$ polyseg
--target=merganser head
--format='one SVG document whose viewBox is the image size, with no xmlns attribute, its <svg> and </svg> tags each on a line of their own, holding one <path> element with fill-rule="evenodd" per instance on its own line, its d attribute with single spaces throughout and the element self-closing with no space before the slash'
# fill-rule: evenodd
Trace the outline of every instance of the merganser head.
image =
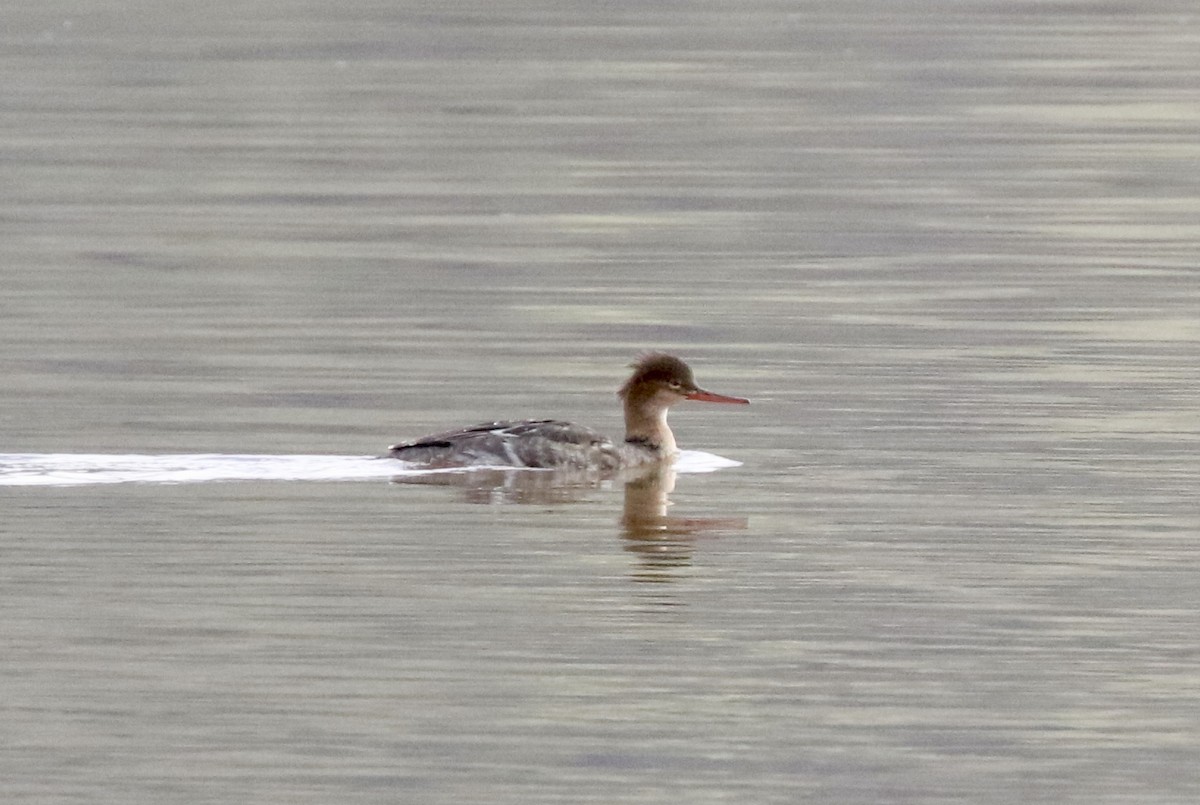
<svg viewBox="0 0 1200 805">
<path fill-rule="evenodd" d="M 664 353 L 653 352 L 642 355 L 632 366 L 634 372 L 618 392 L 628 408 L 632 407 L 644 410 L 664 410 L 678 403 L 687 400 L 734 404 L 749 404 L 746 399 L 716 394 L 699 388 L 695 383 L 692 371 L 688 365 L 678 358 Z"/>
<path fill-rule="evenodd" d="M 633 364 L 634 372 L 617 393 L 624 400 L 626 435 L 625 442 L 642 445 L 661 458 L 672 456 L 677 452 L 676 442 L 667 422 L 667 412 L 670 407 L 687 399 L 721 403 L 748 404 L 748 400 L 711 393 L 698 387 L 695 383 L 691 369 L 680 359 L 670 355 L 655 352 L 644 354 Z"/>
</svg>

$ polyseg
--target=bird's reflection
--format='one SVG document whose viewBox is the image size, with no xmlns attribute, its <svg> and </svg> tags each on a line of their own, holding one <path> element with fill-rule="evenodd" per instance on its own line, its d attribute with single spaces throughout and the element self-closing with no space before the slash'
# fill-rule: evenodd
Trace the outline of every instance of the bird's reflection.
<svg viewBox="0 0 1200 805">
<path fill-rule="evenodd" d="M 401 484 L 443 486 L 461 489 L 464 502 L 479 504 L 551 505 L 584 501 L 593 490 L 613 484 L 612 476 L 586 471 L 558 470 L 553 471 L 480 468 L 470 470 L 395 476 L 391 482 Z"/>
<path fill-rule="evenodd" d="M 743 517 L 699 518 L 669 515 L 670 494 L 674 491 L 677 475 L 671 467 L 657 466 L 626 480 L 622 523 L 626 550 L 639 556 L 641 568 L 632 575 L 636 581 L 651 583 L 669 582 L 675 579 L 673 571 L 690 565 L 696 537 L 722 530 L 746 528 L 747 520 Z"/>
<path fill-rule="evenodd" d="M 699 536 L 725 530 L 746 528 L 747 520 L 743 517 L 698 518 L 669 515 L 677 474 L 670 466 L 652 465 L 612 474 L 571 470 L 542 471 L 491 469 L 475 469 L 469 471 L 396 476 L 393 483 L 445 486 L 462 489 L 465 502 L 480 504 L 554 505 L 584 501 L 597 490 L 624 485 L 624 502 L 620 522 L 626 550 L 638 557 L 639 565 L 631 575 L 635 581 L 653 583 L 672 582 L 678 570 L 691 565 L 695 540 Z"/>
</svg>

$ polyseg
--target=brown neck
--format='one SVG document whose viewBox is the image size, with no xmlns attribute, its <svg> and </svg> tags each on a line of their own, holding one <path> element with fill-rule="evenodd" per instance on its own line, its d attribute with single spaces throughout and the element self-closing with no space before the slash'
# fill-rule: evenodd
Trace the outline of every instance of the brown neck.
<svg viewBox="0 0 1200 805">
<path fill-rule="evenodd" d="M 640 405 L 637 400 L 626 399 L 624 407 L 626 428 L 625 437 L 626 441 L 646 444 L 671 456 L 678 451 L 673 434 L 667 424 L 667 408 L 646 405 L 644 399 Z"/>
</svg>

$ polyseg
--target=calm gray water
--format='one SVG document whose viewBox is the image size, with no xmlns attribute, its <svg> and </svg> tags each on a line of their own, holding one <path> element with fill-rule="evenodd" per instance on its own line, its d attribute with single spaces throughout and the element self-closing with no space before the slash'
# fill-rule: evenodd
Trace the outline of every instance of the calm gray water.
<svg viewBox="0 0 1200 805">
<path fill-rule="evenodd" d="M 639 491 L 611 485 L 537 491 L 390 483 L 384 478 L 0 487 L 0 796 L 5 802 L 80 803 L 1192 803 L 1200 800 L 1200 136 L 1200 17 L 1190 3 L 772 2 L 560 3 L 48 2 L 6 7 L 0 83 L 0 454 L 258 454 L 328 461 L 374 454 L 398 439 L 495 417 L 560 416 L 619 431 L 615 389 L 639 349 L 667 348 L 689 359 L 706 388 L 753 398 L 749 409 L 681 405 L 671 417 L 681 446 L 734 458 L 744 466 L 676 478 L 668 512 L 637 518 Z"/>
</svg>

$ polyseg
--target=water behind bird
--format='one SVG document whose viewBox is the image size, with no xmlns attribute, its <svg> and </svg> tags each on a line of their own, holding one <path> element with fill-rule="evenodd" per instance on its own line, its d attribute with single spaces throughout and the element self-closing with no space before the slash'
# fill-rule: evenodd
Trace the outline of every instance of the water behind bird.
<svg viewBox="0 0 1200 805">
<path fill-rule="evenodd" d="M 418 476 L 465 472 L 459 469 L 420 469 L 394 459 L 368 456 L 216 454 L 168 454 L 164 455 L 51 453 L 47 454 L 0 454 L 0 486 L 72 486 L 96 484 L 134 483 L 174 484 L 225 481 L 337 481 L 382 480 L 403 476 Z M 677 473 L 704 473 L 741 465 L 737 461 L 701 451 L 682 451 L 674 466 Z"/>
</svg>

